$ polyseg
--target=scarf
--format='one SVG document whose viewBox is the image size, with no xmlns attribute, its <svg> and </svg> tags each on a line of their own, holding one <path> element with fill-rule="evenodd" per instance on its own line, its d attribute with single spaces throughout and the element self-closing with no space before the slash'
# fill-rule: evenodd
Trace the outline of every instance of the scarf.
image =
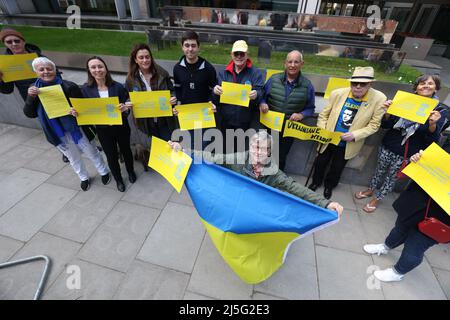
<svg viewBox="0 0 450 320">
<path fill-rule="evenodd" d="M 69 132 L 75 144 L 78 144 L 79 140 L 82 138 L 82 134 L 77 124 L 75 119 L 70 115 L 52 119 L 49 119 L 39 99 L 39 103 L 37 108 L 38 116 L 45 132 L 50 136 L 51 143 L 56 146 L 62 143 L 61 138 L 64 137 L 66 132 Z M 43 81 L 42 79 L 38 78 L 35 83 L 35 86 L 39 88 L 44 87 L 55 85 L 62 85 L 63 83 L 61 77 L 57 76 L 54 80 L 50 82 Z"/>
<path fill-rule="evenodd" d="M 393 128 L 396 129 L 401 130 L 401 135 L 402 133 L 403 139 L 401 145 L 405 144 L 408 138 L 412 136 L 420 126 L 420 124 L 403 118 L 399 118 L 399 120 L 394 124 Z M 439 100 L 439 98 L 435 95 L 434 94 L 433 99 Z"/>
</svg>

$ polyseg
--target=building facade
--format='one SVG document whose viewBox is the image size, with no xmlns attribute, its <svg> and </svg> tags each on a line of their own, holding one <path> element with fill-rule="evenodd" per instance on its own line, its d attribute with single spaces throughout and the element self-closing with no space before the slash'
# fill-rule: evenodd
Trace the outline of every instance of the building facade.
<svg viewBox="0 0 450 320">
<path fill-rule="evenodd" d="M 398 0 L 394 1 L 354 0 L 329 1 L 321 0 L 0 0 L 0 7 L 2 12 L 11 14 L 30 13 L 53 14 L 64 14 L 69 5 L 78 5 L 81 9 L 82 13 L 88 15 L 97 15 L 116 16 L 120 19 L 130 18 L 136 20 L 162 17 L 160 8 L 167 6 L 177 6 L 244 9 L 253 10 L 294 12 L 309 14 L 319 14 L 335 16 L 353 16 L 362 17 L 370 15 L 367 10 L 370 5 L 377 5 L 381 8 L 381 19 L 390 19 L 398 21 L 397 31 L 435 39 L 441 43 L 450 44 L 450 33 L 448 32 L 450 13 L 450 4 L 448 0 Z"/>
</svg>

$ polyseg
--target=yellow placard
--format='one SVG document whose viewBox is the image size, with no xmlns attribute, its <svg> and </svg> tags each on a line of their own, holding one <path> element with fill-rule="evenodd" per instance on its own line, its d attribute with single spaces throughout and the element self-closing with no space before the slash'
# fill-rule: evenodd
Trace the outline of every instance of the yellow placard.
<svg viewBox="0 0 450 320">
<path fill-rule="evenodd" d="M 325 144 L 330 143 L 335 145 L 339 144 L 341 140 L 340 138 L 343 133 L 341 132 L 332 132 L 319 127 L 313 127 L 307 126 L 301 123 L 287 120 L 285 126 L 283 137 L 293 137 L 302 140 L 313 140 Z"/>
<path fill-rule="evenodd" d="M 416 122 L 420 124 L 424 124 L 427 120 L 431 112 L 436 106 L 438 104 L 438 100 L 430 98 L 420 96 L 420 95 L 410 93 L 398 90 L 390 106 L 387 111 L 387 113 L 412 121 Z"/>
<path fill-rule="evenodd" d="M 275 74 L 282 73 L 284 72 L 284 70 L 268 69 L 266 71 L 266 77 L 265 82 L 267 82 L 270 77 Z"/>
<path fill-rule="evenodd" d="M 119 103 L 118 97 L 111 97 L 107 98 L 71 98 L 70 100 L 73 107 L 78 112 L 77 121 L 78 125 L 122 125 L 122 115 L 118 107 Z"/>
<path fill-rule="evenodd" d="M 266 126 L 267 127 L 274 130 L 281 132 L 285 116 L 285 114 L 283 113 L 273 111 L 269 111 L 266 113 L 260 112 L 260 122 Z"/>
<path fill-rule="evenodd" d="M 154 136 L 152 138 L 150 155 L 149 159 L 148 166 L 152 168 L 159 173 L 180 193 L 182 187 L 193 159 L 181 151 L 176 152 L 169 146 L 167 142 Z"/>
<path fill-rule="evenodd" d="M 172 111 L 172 107 L 170 103 L 170 90 L 161 90 L 159 91 L 152 91 L 130 92 L 130 99 L 133 105 L 133 113 L 135 118 L 167 117 L 173 115 Z"/>
<path fill-rule="evenodd" d="M 39 98 L 46 112 L 49 119 L 57 118 L 68 115 L 70 110 L 70 106 L 60 84 L 57 85 L 43 87 L 39 88 Z"/>
<path fill-rule="evenodd" d="M 426 149 L 425 149 L 420 159 L 417 163 L 412 162 L 401 171 L 410 177 L 423 189 L 443 208 L 446 213 L 450 215 L 450 155 L 435 143 L 433 143 Z"/>
<path fill-rule="evenodd" d="M 223 103 L 241 106 L 245 107 L 249 107 L 250 97 L 249 99 L 249 94 L 252 88 L 250 84 L 239 84 L 227 82 L 222 82 L 222 88 L 223 92 L 220 98 L 220 102 Z"/>
<path fill-rule="evenodd" d="M 328 82 L 326 90 L 324 95 L 324 99 L 329 99 L 330 93 L 334 90 L 336 89 L 349 87 L 350 83 L 351 82 L 347 79 L 340 78 L 330 77 Z"/>
<path fill-rule="evenodd" d="M 39 56 L 35 53 L 28 53 L 30 54 L 7 55 L 0 55 L 0 71 L 3 72 L 3 82 L 10 82 L 19 80 L 32 79 L 37 77 L 36 73 L 32 70 L 32 61 Z"/>
<path fill-rule="evenodd" d="M 215 117 L 212 111 L 210 103 L 197 103 L 195 104 L 178 105 L 176 108 L 178 112 L 178 118 L 181 130 L 189 130 L 203 128 L 207 128 L 216 127 Z"/>
</svg>

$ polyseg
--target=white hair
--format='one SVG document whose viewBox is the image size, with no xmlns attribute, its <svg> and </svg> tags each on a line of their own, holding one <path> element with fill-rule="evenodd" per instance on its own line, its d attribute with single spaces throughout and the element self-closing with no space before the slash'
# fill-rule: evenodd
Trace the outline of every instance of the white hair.
<svg viewBox="0 0 450 320">
<path fill-rule="evenodd" d="M 271 148 L 273 143 L 273 139 L 271 135 L 267 133 L 268 132 L 264 130 L 260 130 L 252 136 L 250 140 L 250 144 L 257 141 L 267 141 L 269 145 L 267 146 L 270 148 Z"/>
<path fill-rule="evenodd" d="M 56 70 L 56 66 L 55 63 L 46 57 L 38 57 L 33 60 L 32 65 L 33 70 L 36 72 L 37 70 L 38 65 L 51 65 L 53 68 L 53 70 Z"/>
</svg>

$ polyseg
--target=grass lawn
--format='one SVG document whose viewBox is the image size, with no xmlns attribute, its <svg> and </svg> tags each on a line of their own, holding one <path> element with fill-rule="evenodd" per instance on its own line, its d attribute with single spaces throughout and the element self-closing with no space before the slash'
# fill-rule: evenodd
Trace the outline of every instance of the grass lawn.
<svg viewBox="0 0 450 320">
<path fill-rule="evenodd" d="M 134 43 L 141 42 L 147 42 L 146 34 L 139 32 L 109 31 L 88 29 L 72 30 L 64 28 L 58 28 L 23 26 L 10 26 L 23 33 L 25 38 L 31 43 L 38 45 L 42 50 L 69 52 L 74 52 L 122 56 L 128 56 Z M 355 59 L 319 56 L 312 54 L 304 54 L 305 64 L 303 70 L 306 73 L 327 74 L 325 75 L 350 77 L 354 66 L 373 66 L 377 80 L 393 82 L 411 83 L 421 73 L 415 69 L 403 64 L 398 71 L 392 74 L 384 74 L 384 64 Z M 213 44 L 202 43 L 200 54 L 212 63 L 225 64 L 229 63 L 231 45 Z M 153 53 L 156 59 L 173 60 L 178 60 L 182 54 L 179 43 L 172 43 L 170 47 Z M 274 69 L 283 69 L 284 60 L 287 52 L 272 52 L 271 60 L 269 65 L 259 67 Z M 250 53 L 252 57 L 257 57 L 257 47 L 250 47 Z"/>
</svg>

